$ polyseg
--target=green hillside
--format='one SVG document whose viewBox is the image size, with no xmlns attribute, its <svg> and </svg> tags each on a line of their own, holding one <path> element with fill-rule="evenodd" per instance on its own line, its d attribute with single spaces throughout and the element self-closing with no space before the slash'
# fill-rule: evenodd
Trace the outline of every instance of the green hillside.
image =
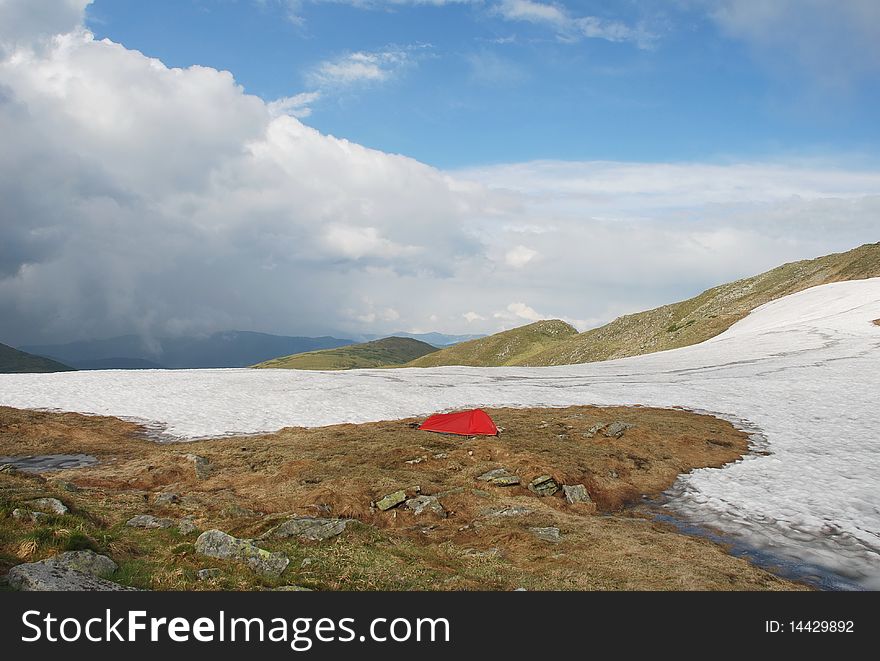
<svg viewBox="0 0 880 661">
<path fill-rule="evenodd" d="M 492 366 L 519 365 L 531 359 L 537 354 L 549 350 L 560 343 L 577 335 L 577 330 L 566 322 L 559 320 L 545 320 L 489 336 L 461 343 L 424 356 L 408 363 L 406 367 L 425 367 L 449 365 Z"/>
<path fill-rule="evenodd" d="M 880 243 L 867 244 L 847 252 L 786 264 L 762 274 L 712 288 L 690 299 L 618 318 L 606 325 L 578 334 L 574 329 L 560 321 L 543 321 L 448 348 L 412 362 L 408 366 L 467 365 L 474 366 L 498 366 L 507 365 L 540 366 L 584 363 L 639 355 L 697 344 L 721 333 L 760 305 L 814 286 L 840 281 L 880 277 Z M 558 329 L 557 333 L 540 332 L 543 329 Z"/>
<path fill-rule="evenodd" d="M 390 366 L 398 366 L 438 350 L 435 346 L 411 338 L 389 337 L 378 340 L 336 348 L 295 354 L 274 359 L 255 365 L 256 368 L 270 368 L 316 370 L 341 370 Z"/>
<path fill-rule="evenodd" d="M 71 367 L 47 358 L 23 352 L 0 343 L 0 373 L 41 373 L 67 371 L 72 371 Z"/>
</svg>

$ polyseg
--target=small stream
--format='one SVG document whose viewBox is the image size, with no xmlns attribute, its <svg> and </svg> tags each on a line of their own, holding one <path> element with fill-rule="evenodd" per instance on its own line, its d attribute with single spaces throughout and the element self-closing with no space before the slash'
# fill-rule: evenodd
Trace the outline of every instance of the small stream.
<svg viewBox="0 0 880 661">
<path fill-rule="evenodd" d="M 34 473 L 85 467 L 97 464 L 99 460 L 93 456 L 85 454 L 52 454 L 48 455 L 0 456 L 0 465 L 8 464 L 23 472 Z"/>
</svg>

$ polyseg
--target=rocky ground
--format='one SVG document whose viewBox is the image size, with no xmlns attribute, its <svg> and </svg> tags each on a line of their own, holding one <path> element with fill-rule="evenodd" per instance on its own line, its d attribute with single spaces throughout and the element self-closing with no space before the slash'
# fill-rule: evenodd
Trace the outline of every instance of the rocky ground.
<svg viewBox="0 0 880 661">
<path fill-rule="evenodd" d="M 56 471 L 24 472 L 8 465 L 0 470 L 0 574 L 5 574 L 7 587 L 17 589 L 196 589 L 436 590 L 727 589 L 766 590 L 804 589 L 727 554 L 725 549 L 704 539 L 685 536 L 629 506 L 668 488 L 679 474 L 701 467 L 719 467 L 747 453 L 747 437 L 722 420 L 683 411 L 633 408 L 489 409 L 502 432 L 498 437 L 463 438 L 418 431 L 416 419 L 282 431 L 272 434 L 185 443 L 155 443 L 140 426 L 112 418 L 0 408 L 0 455 L 12 460 L 45 455 L 87 455 L 98 463 Z"/>
</svg>

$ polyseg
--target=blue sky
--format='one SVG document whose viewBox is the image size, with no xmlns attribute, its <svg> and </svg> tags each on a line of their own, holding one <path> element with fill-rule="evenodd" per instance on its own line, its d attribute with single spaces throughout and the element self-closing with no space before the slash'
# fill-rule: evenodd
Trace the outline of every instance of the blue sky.
<svg viewBox="0 0 880 661">
<path fill-rule="evenodd" d="M 785 29 L 802 31 L 803 44 L 794 49 L 782 38 L 775 44 L 757 27 L 719 16 L 725 2 L 575 2 L 507 4 L 495 1 L 422 3 L 396 2 L 245 0 L 97 0 L 87 10 L 87 25 L 99 38 L 107 37 L 178 68 L 198 64 L 230 71 L 245 90 L 268 101 L 303 93 L 318 93 L 304 122 L 324 132 L 444 168 L 544 159 L 637 161 L 718 161 L 761 158 L 820 157 L 869 160 L 880 148 L 880 123 L 875 112 L 880 98 L 876 70 L 864 71 L 847 60 L 809 52 L 809 40 L 825 47 L 815 32 L 834 29 L 821 17 L 795 25 L 789 14 L 773 18 Z M 573 25 L 587 18 L 593 22 L 597 36 L 586 36 Z M 368 65 L 359 75 L 344 68 L 360 55 Z M 539 11 L 544 6 L 556 12 L 544 20 Z M 336 65 L 332 75 L 320 75 L 326 65 Z M 755 8 L 756 22 L 768 20 Z"/>
</svg>

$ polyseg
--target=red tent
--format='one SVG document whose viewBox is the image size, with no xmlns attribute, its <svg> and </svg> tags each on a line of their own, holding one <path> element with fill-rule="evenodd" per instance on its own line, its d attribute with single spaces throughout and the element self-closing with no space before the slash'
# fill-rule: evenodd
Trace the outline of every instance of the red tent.
<svg viewBox="0 0 880 661">
<path fill-rule="evenodd" d="M 465 411 L 447 414 L 436 414 L 429 417 L 420 425 L 419 429 L 428 431 L 469 436 L 476 435 L 498 435 L 498 429 L 488 414 L 479 408 Z"/>
</svg>

